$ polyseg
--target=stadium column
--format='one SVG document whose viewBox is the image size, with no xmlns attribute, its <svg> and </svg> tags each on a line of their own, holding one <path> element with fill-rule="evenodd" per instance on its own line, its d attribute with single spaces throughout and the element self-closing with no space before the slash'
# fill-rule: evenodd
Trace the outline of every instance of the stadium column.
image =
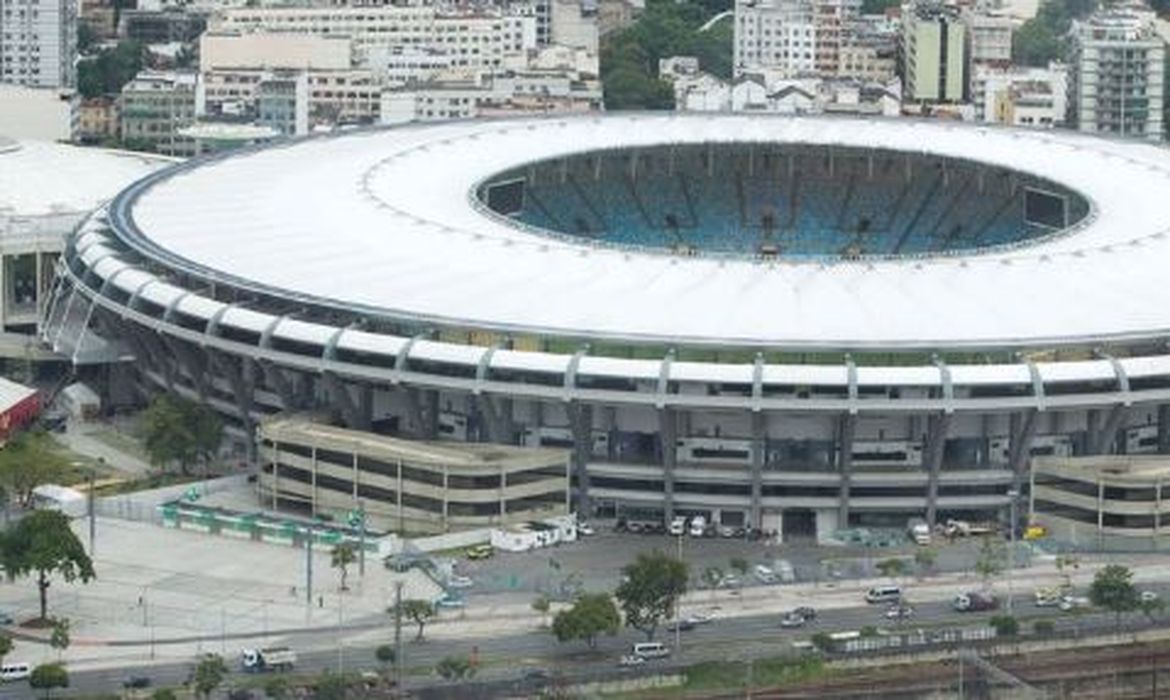
<svg viewBox="0 0 1170 700">
<path fill-rule="evenodd" d="M 1038 412 L 1033 409 L 1027 411 L 1021 416 L 1013 415 L 1012 422 L 1014 426 L 1010 436 L 1009 455 L 1009 469 L 1012 474 L 1012 488 L 1018 492 L 1022 486 L 1031 451 L 1031 444 L 1036 431 L 1037 417 Z"/>
<path fill-rule="evenodd" d="M 751 498 L 749 520 L 750 527 L 759 528 L 761 521 L 762 471 L 766 456 L 766 417 L 762 411 L 756 411 L 751 414 L 751 430 L 752 434 L 751 451 Z"/>
<path fill-rule="evenodd" d="M 937 508 L 939 473 L 952 417 L 950 413 L 940 413 L 930 417 L 928 425 L 927 443 L 925 452 L 927 472 L 927 502 L 926 519 L 929 526 L 933 528 L 937 521 Z"/>
<path fill-rule="evenodd" d="M 588 462 L 592 452 L 592 425 L 593 421 L 592 406 L 578 402 L 574 402 L 568 405 L 568 416 L 573 439 L 573 446 L 571 454 L 572 468 L 577 480 L 577 512 L 583 517 L 591 517 L 590 488 L 588 470 Z"/>
<path fill-rule="evenodd" d="M 1089 453 L 1096 455 L 1113 453 L 1117 434 L 1126 411 L 1125 405 L 1117 404 L 1111 408 L 1102 425 L 1092 433 Z"/>
<path fill-rule="evenodd" d="M 659 437 L 663 470 L 664 498 L 664 515 L 667 522 L 673 519 L 675 503 L 674 491 L 675 483 L 675 472 L 677 456 L 677 415 L 675 410 L 670 408 L 663 408 L 658 410 L 659 420 Z"/>
<path fill-rule="evenodd" d="M 1157 416 L 1158 435 L 1157 440 L 1157 450 L 1159 454 L 1165 454 L 1170 453 L 1170 404 L 1158 405 Z"/>
<path fill-rule="evenodd" d="M 236 359 L 208 348 L 207 355 L 210 365 L 216 369 L 217 373 L 225 379 L 231 388 L 236 402 L 236 409 L 248 435 L 247 446 L 249 462 L 255 453 L 254 424 L 251 415 L 253 406 L 254 394 L 253 386 L 247 380 L 242 364 L 238 365 Z"/>
<path fill-rule="evenodd" d="M 323 376 L 331 401 L 340 412 L 347 427 L 354 430 L 369 430 L 368 421 L 364 421 L 360 406 L 353 398 L 345 382 L 332 372 L 324 372 Z"/>
<path fill-rule="evenodd" d="M 837 463 L 840 478 L 839 487 L 838 522 L 838 529 L 844 529 L 848 527 L 850 510 L 852 463 L 852 456 L 857 416 L 852 413 L 846 413 L 838 416 L 836 428 L 838 449 L 837 456 Z"/>
<path fill-rule="evenodd" d="M 169 352 L 170 356 L 176 359 L 191 379 L 192 384 L 195 388 L 202 403 L 207 401 L 207 380 L 208 370 L 206 363 L 184 342 L 171 339 L 164 335 L 159 336 L 162 343 Z M 208 349 L 204 352 L 208 358 L 212 357 L 215 351 Z"/>
<path fill-rule="evenodd" d="M 404 391 L 404 397 L 408 408 L 406 408 L 410 425 L 410 433 L 417 438 L 426 439 L 426 422 L 424 418 L 422 405 L 419 394 L 421 390 L 412 386 L 407 386 Z"/>
<path fill-rule="evenodd" d="M 422 390 L 423 406 L 423 416 L 424 420 L 422 433 L 423 439 L 432 440 L 436 438 L 438 434 L 439 410 L 439 394 L 438 390 Z"/>
<path fill-rule="evenodd" d="M 275 389 L 285 410 L 290 411 L 297 410 L 300 406 L 294 385 L 288 378 L 283 370 L 269 361 L 259 361 L 259 368 L 264 377 L 265 384 Z"/>
</svg>

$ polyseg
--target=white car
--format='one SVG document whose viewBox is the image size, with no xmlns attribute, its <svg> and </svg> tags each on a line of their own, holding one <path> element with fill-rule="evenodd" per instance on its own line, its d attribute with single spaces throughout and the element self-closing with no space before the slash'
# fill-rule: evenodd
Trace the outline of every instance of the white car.
<svg viewBox="0 0 1170 700">
<path fill-rule="evenodd" d="M 469 577 L 455 574 L 449 577 L 447 581 L 448 588 L 469 588 L 474 585 L 474 581 Z"/>
<path fill-rule="evenodd" d="M 693 625 L 699 625 L 708 624 L 714 621 L 715 618 L 713 612 L 695 612 L 690 614 L 683 620 Z"/>
<path fill-rule="evenodd" d="M 1091 604 L 1090 600 L 1086 597 L 1080 596 L 1065 595 L 1060 599 L 1059 608 L 1061 611 L 1068 612 L 1073 610 L 1089 608 Z"/>
<path fill-rule="evenodd" d="M 671 522 L 668 530 L 670 535 L 675 536 L 683 535 L 686 530 L 687 523 L 686 518 L 680 516 L 674 518 Z"/>
<path fill-rule="evenodd" d="M 718 583 L 717 587 L 722 588 L 740 588 L 741 582 L 738 576 L 731 574 L 723 576 Z"/>
<path fill-rule="evenodd" d="M 1156 591 L 1146 590 L 1139 593 L 1139 601 L 1144 604 L 1156 602 L 1160 597 Z"/>
<path fill-rule="evenodd" d="M 595 530 L 587 523 L 580 523 L 577 527 L 578 533 L 583 536 L 591 536 L 595 534 Z"/>
<path fill-rule="evenodd" d="M 623 655 L 618 663 L 622 667 L 634 667 L 642 665 L 646 663 L 646 659 L 642 656 L 630 654 L 632 655 Z"/>
<path fill-rule="evenodd" d="M 914 610 L 912 607 L 904 605 L 895 605 L 887 609 L 884 614 L 884 618 L 892 620 L 899 620 L 908 619 L 914 615 Z"/>
<path fill-rule="evenodd" d="M 795 612 L 796 611 L 791 611 L 784 614 L 781 618 L 779 624 L 783 628 L 796 628 L 803 627 L 806 622 L 806 618 L 802 615 Z"/>
<path fill-rule="evenodd" d="M 754 576 L 761 584 L 775 584 L 778 580 L 776 574 L 771 568 L 764 565 L 757 565 L 754 570 Z"/>
</svg>

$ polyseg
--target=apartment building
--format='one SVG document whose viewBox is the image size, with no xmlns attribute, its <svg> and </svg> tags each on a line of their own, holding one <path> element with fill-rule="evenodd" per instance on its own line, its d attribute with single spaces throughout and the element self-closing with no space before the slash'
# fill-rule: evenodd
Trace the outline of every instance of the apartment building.
<svg viewBox="0 0 1170 700">
<path fill-rule="evenodd" d="M 195 123 L 199 75 L 195 73 L 143 71 L 122 88 L 119 103 L 121 133 L 123 140 L 165 155 L 187 157 L 195 154 L 195 143 L 190 139 L 180 135 L 179 131 Z"/>
<path fill-rule="evenodd" d="M 849 26 L 858 15 L 862 0 L 812 0 L 815 41 L 814 57 L 816 70 L 819 75 L 830 76 L 837 73 L 839 64 L 841 47 L 847 42 Z"/>
<path fill-rule="evenodd" d="M 341 7 L 337 8 L 302 7 L 242 8 L 224 10 L 213 27 L 214 31 L 278 33 L 349 37 L 353 41 L 354 59 L 358 66 L 367 65 L 370 50 L 376 47 L 396 47 L 409 46 L 422 50 L 435 50 L 451 55 L 455 66 L 465 68 L 492 68 L 500 65 L 506 56 L 536 48 L 535 17 L 509 14 L 499 10 L 450 12 L 432 6 L 422 7 L 385 6 L 368 8 Z"/>
<path fill-rule="evenodd" d="M 1071 125 L 1082 131 L 1156 140 L 1163 139 L 1164 41 L 1155 30 L 1153 13 L 1129 9 L 1100 11 L 1073 26 L 1073 55 L 1070 67 L 1070 84 L 1069 115 Z"/>
<path fill-rule="evenodd" d="M 905 7 L 899 55 L 899 74 L 903 82 L 904 97 L 908 102 L 925 103 L 953 103 L 965 101 L 967 89 L 966 28 L 956 8 L 933 4 L 917 4 Z"/>
<path fill-rule="evenodd" d="M 0 0 L 0 82 L 42 88 L 75 87 L 76 73 L 78 6 L 75 0 Z"/>
<path fill-rule="evenodd" d="M 1067 109 L 1067 65 L 1055 62 L 1045 68 L 1027 67 L 994 68 L 982 65 L 974 66 L 972 101 L 979 121 L 1017 126 L 1047 128 L 1065 125 Z"/>
<path fill-rule="evenodd" d="M 735 14 L 734 45 L 734 71 L 736 76 L 764 71 L 788 77 L 812 74 L 817 69 L 816 52 L 817 48 L 816 29 L 812 4 L 805 0 L 737 0 Z"/>
</svg>

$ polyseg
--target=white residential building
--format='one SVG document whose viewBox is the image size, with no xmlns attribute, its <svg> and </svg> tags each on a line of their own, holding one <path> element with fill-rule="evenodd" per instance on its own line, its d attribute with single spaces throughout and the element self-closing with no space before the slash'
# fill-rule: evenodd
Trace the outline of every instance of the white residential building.
<svg viewBox="0 0 1170 700">
<path fill-rule="evenodd" d="M 582 81 L 564 72 L 527 71 L 500 75 L 485 74 L 471 80 L 441 81 L 399 90 L 387 89 L 382 92 L 380 112 L 382 124 L 394 124 L 415 121 L 435 121 L 523 113 L 570 113 L 600 110 L 602 99 L 600 83 L 595 80 Z"/>
<path fill-rule="evenodd" d="M 574 48 L 580 48 L 596 55 L 599 50 L 599 39 L 598 16 L 596 4 L 592 2 L 586 4 L 585 0 L 551 0 L 551 22 L 549 43 Z"/>
<path fill-rule="evenodd" d="M 74 87 L 76 83 L 78 4 L 75 0 L 0 0 L 0 82 L 46 88 Z"/>
<path fill-rule="evenodd" d="M 903 82 L 905 100 L 918 103 L 955 103 L 965 101 L 967 61 L 965 57 L 966 47 L 966 28 L 955 8 L 932 4 L 908 5 L 903 14 L 902 39 L 899 56 L 899 72 Z"/>
<path fill-rule="evenodd" d="M 410 46 L 422 51 L 435 51 L 452 55 L 455 67 L 477 68 L 495 68 L 508 56 L 536 48 L 535 18 L 494 11 L 449 13 L 432 6 L 422 7 L 381 6 L 366 8 L 343 7 L 335 8 L 300 7 L 242 8 L 225 10 L 213 27 L 217 31 L 283 33 L 349 37 L 353 40 L 354 58 L 357 65 L 366 65 L 372 48 Z"/>
<path fill-rule="evenodd" d="M 1006 68 L 994 68 L 982 65 L 974 67 L 972 100 L 977 121 L 1020 126 L 1051 128 L 1065 124 L 1067 109 L 1067 65 L 1052 62 L 1047 68 L 1016 67 Z"/>
<path fill-rule="evenodd" d="M 1070 70 L 1070 123 L 1079 130 L 1158 140 L 1163 139 L 1164 42 L 1154 29 L 1153 13 L 1126 9 L 1100 12 L 1083 21 L 1075 22 L 1073 28 L 1074 50 Z"/>
<path fill-rule="evenodd" d="M 352 45 L 348 37 L 305 34 L 266 33 L 219 33 L 209 31 L 200 36 L 199 45 L 200 70 L 204 72 L 220 69 L 243 68 L 343 70 L 352 66 Z"/>
<path fill-rule="evenodd" d="M 806 0 L 737 0 L 735 14 L 734 47 L 734 71 L 736 76 L 766 70 L 790 77 L 812 74 L 816 69 L 816 29 L 812 4 Z"/>
</svg>

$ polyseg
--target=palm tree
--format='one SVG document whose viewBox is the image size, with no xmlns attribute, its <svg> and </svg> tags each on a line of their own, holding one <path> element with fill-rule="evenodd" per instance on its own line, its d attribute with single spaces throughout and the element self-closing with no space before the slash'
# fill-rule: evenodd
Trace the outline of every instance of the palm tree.
<svg viewBox="0 0 1170 700">
<path fill-rule="evenodd" d="M 332 548 L 331 559 L 331 566 L 340 570 L 340 588 L 343 592 L 348 590 L 347 584 L 348 566 L 356 560 L 356 554 L 354 546 L 350 543 L 340 543 Z"/>
</svg>

